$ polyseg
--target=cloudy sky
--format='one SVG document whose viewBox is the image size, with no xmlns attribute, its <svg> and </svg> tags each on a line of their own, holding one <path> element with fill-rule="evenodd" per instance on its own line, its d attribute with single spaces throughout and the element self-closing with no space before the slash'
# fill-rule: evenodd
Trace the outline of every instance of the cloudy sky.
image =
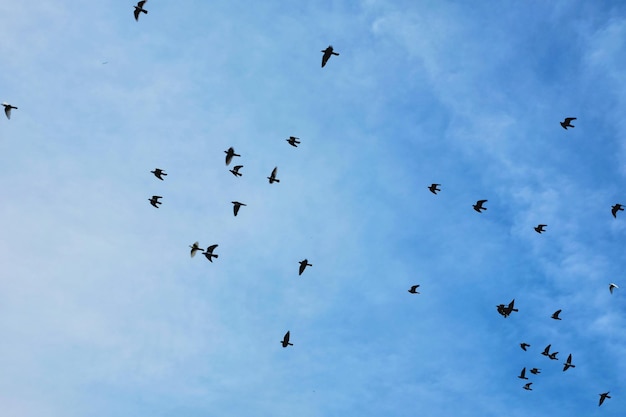
<svg viewBox="0 0 626 417">
<path fill-rule="evenodd" d="M 584 1 L 378 1 L 147 1 L 148 14 L 134 21 L 132 1 L 0 2 L 0 100 L 17 106 L 10 120 L 0 117 L 0 405 L 3 417 L 216 416 L 300 417 L 353 416 L 619 416 L 626 408 L 626 211 L 612 218 L 611 205 L 626 202 L 626 140 L 622 119 L 626 111 L 626 3 Z M 194 240 L 204 247 L 218 243 L 214 263 L 188 253 Z M 224 165 L 224 151 L 232 146 L 240 155 L 231 165 L 244 164 L 238 179 Z M 529 392 L 518 377 L 522 368 L 541 368 Z M 519 311 L 504 320 L 494 308 L 513 299 Z M 330 44 L 339 53 L 320 69 L 321 51 Z M 539 354 L 550 343 L 560 359 L 554 362 Z M 298 262 L 306 257 L 313 266 L 298 277 Z M 294 345 L 284 350 L 279 342 L 288 329 Z M 269 185 L 266 177 L 276 165 L 280 183 Z M 576 368 L 563 372 L 563 361 L 571 352 Z M 478 215 L 471 205 L 485 198 L 487 211 Z M 158 211 L 147 202 L 152 195 L 164 196 Z M 573 129 L 563 130 L 558 122 L 576 116 Z M 168 173 L 161 182 L 149 172 L 158 166 Z M 608 390 L 612 397 L 598 408 L 598 394 Z M 248 204 L 233 217 L 231 200 Z M 303 142 L 295 149 L 284 140 L 292 134 Z M 427 191 L 430 183 L 442 184 L 438 196 Z M 543 235 L 532 230 L 539 222 L 549 225 Z M 609 282 L 624 286 L 610 295 Z M 549 317 L 561 308 L 561 322 Z M 406 292 L 419 283 L 420 295 Z"/>
</svg>

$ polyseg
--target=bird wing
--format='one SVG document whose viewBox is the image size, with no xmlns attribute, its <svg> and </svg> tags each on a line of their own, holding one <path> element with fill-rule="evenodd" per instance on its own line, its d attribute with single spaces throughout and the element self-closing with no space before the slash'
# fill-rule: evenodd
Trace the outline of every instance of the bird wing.
<svg viewBox="0 0 626 417">
<path fill-rule="evenodd" d="M 212 254 L 213 250 L 217 247 L 218 247 L 218 244 L 214 244 L 216 245 L 212 245 L 207 248 L 206 252 L 210 254 Z"/>
<path fill-rule="evenodd" d="M 288 343 L 290 338 L 290 331 L 287 331 L 285 335 L 284 336 L 284 342 Z"/>
<path fill-rule="evenodd" d="M 240 206 L 239 204 L 234 204 L 233 208 L 234 216 L 237 216 Z"/>
<path fill-rule="evenodd" d="M 138 5 L 138 7 L 142 8 L 143 6 L 147 1 L 148 0 L 142 0 L 140 1 L 139 1 L 137 5 Z"/>
<path fill-rule="evenodd" d="M 134 12 L 134 16 L 137 21 L 138 21 L 139 16 L 140 12 L 140 9 L 139 8 L 135 8 Z"/>
<path fill-rule="evenodd" d="M 489 200 L 478 200 L 477 203 L 479 206 L 483 206 L 481 205 L 483 204 Z"/>
<path fill-rule="evenodd" d="M 571 364 L 572 356 L 570 353 L 566 361 L 568 364 Z"/>
<path fill-rule="evenodd" d="M 566 117 L 564 121 L 567 125 L 568 124 L 572 121 L 577 119 L 574 117 Z"/>
<path fill-rule="evenodd" d="M 277 173 L 277 167 L 276 167 L 272 170 L 271 177 L 275 178 Z"/>
<path fill-rule="evenodd" d="M 555 312 L 554 313 L 552 317 L 557 318 L 555 317 L 559 317 L 558 316 L 562 310 L 560 309 Z"/>
</svg>

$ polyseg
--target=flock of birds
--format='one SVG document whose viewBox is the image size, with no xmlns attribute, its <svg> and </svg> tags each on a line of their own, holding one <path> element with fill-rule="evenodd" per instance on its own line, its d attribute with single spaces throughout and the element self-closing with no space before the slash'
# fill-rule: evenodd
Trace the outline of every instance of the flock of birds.
<svg viewBox="0 0 626 417">
<path fill-rule="evenodd" d="M 506 318 L 513 312 L 519 312 L 514 306 L 515 300 L 514 298 L 508 305 L 500 304 L 496 306 L 498 313 Z M 480 199 L 472 207 L 476 212 L 481 213 L 488 209 L 483 205 L 489 201 L 486 199 Z M 551 360 L 558 360 L 557 355 L 560 352 L 550 352 L 551 344 L 549 344 L 541 354 L 547 357 Z M 565 130 L 576 127 L 570 123 L 577 119 L 574 117 L 566 117 L 560 124 Z M 611 207 L 611 213 L 615 219 L 619 211 L 624 211 L 624 205 L 617 203 Z M 570 368 L 576 368 L 572 361 L 572 354 L 570 353 L 564 363 L 563 371 L 567 371 Z M 434 183 L 427 187 L 431 193 L 436 194 L 441 191 L 441 184 Z M 537 233 L 541 234 L 546 231 L 547 224 L 539 224 L 533 228 Z M 598 394 L 600 397 L 598 406 L 601 406 L 607 398 L 611 398 L 608 392 Z M 407 292 L 414 294 L 421 294 L 416 290 L 421 285 L 413 285 Z M 562 310 L 560 309 L 552 314 L 551 318 L 555 320 L 562 320 L 559 316 Z M 616 283 L 610 283 L 608 288 L 612 295 L 614 290 L 620 287 Z M 526 376 L 526 366 L 521 371 L 518 379 L 529 380 Z M 522 388 L 531 392 L 533 382 L 528 382 Z M 534 367 L 530 371 L 533 375 L 537 375 L 541 372 L 539 368 Z M 530 345 L 523 341 L 520 345 L 525 352 Z"/>
<path fill-rule="evenodd" d="M 219 244 L 211 244 L 204 250 L 197 241 L 190 245 L 190 255 L 193 259 L 198 251 L 208 259 L 211 262 L 220 255 L 213 253 Z M 518 312 L 514 305 L 515 298 L 508 305 L 500 304 L 496 306 L 497 312 L 505 318 L 514 312 Z M 323 53 L 321 67 L 325 67 L 330 57 L 340 55 L 329 45 L 327 48 L 321 51 Z M 140 0 L 134 8 L 134 16 L 137 22 L 141 13 L 148 14 L 148 10 L 144 8 L 147 0 Z M 242 157 L 231 147 L 223 153 L 226 153 L 225 162 L 228 167 L 235 157 Z M 540 354 L 552 360 L 558 360 L 557 356 L 558 352 L 550 352 L 551 344 L 548 344 Z M 488 199 L 480 199 L 471 207 L 480 214 L 488 209 L 484 206 Z M 7 119 L 11 119 L 11 111 L 19 108 L 3 101 L 4 111 Z M 275 166 L 267 178 L 270 184 L 281 182 L 277 177 L 277 168 Z M 306 258 L 299 262 L 298 275 L 302 275 L 306 268 L 312 266 Z M 162 182 L 167 174 L 162 168 L 156 168 L 151 173 Z M 294 345 L 290 341 L 290 331 L 287 331 L 280 342 L 283 348 Z M 560 124 L 564 129 L 573 128 L 572 121 L 577 119 L 574 117 L 566 117 Z M 153 195 L 149 200 L 151 205 L 157 209 L 162 204 L 160 200 L 163 196 Z M 576 367 L 572 362 L 571 352 L 563 364 L 563 372 Z M 617 213 L 624 210 L 624 205 L 617 203 L 611 207 L 612 216 L 617 218 Z M 234 217 L 238 214 L 240 208 L 247 205 L 237 201 L 232 201 Z M 441 184 L 434 183 L 427 187 L 431 193 L 436 194 L 441 191 Z M 236 177 L 241 177 L 243 173 L 239 172 L 244 165 L 236 165 L 229 171 Z M 297 147 L 301 142 L 299 138 L 291 136 L 286 140 L 292 147 Z M 610 399 L 609 392 L 599 393 L 599 407 L 603 404 L 606 399 Z M 539 224 L 533 228 L 539 234 L 545 232 L 546 224 Z M 421 294 L 417 290 L 421 285 L 412 285 L 408 291 L 412 294 Z M 562 320 L 559 316 L 562 310 L 560 309 L 552 314 L 551 318 L 555 320 Z M 528 380 L 525 366 L 518 377 L 523 380 Z M 534 375 L 542 373 L 540 368 L 534 367 L 528 371 Z M 522 341 L 519 346 L 526 352 L 531 345 Z M 614 289 L 620 288 L 614 283 L 609 283 L 609 292 L 613 294 Z M 531 391 L 533 382 L 528 382 L 522 387 L 526 390 Z"/>
</svg>

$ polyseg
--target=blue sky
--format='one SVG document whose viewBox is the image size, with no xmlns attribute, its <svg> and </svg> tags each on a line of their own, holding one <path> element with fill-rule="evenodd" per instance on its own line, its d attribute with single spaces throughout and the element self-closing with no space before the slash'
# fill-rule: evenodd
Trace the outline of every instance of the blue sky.
<svg viewBox="0 0 626 417">
<path fill-rule="evenodd" d="M 0 404 L 5 417 L 64 416 L 378 416 L 619 416 L 626 408 L 626 300 L 625 259 L 626 212 L 612 218 L 611 205 L 626 202 L 626 138 L 621 128 L 626 108 L 626 5 L 576 1 L 529 2 L 376 1 L 294 3 L 218 1 L 146 2 L 147 14 L 133 20 L 133 2 L 82 2 L 59 0 L 53 4 L 0 3 L 1 100 L 15 105 L 11 120 L 0 118 L 0 231 L 0 334 Z M 243 177 L 235 178 L 224 164 L 224 151 L 232 145 L 239 154 Z M 215 262 L 188 253 L 194 240 L 204 247 L 219 243 Z M 542 369 L 529 393 L 517 377 L 522 367 Z M 514 299 L 519 312 L 504 320 L 494 306 Z M 321 69 L 321 50 L 331 44 L 338 53 Z M 552 362 L 539 354 L 548 343 L 561 360 Z M 314 265 L 298 277 L 298 262 L 306 257 Z M 149 173 L 157 166 L 169 173 L 163 183 Z M 473 212 L 472 203 L 487 198 L 486 213 Z M 269 185 L 266 178 L 276 165 L 281 183 Z M 562 372 L 562 362 L 571 352 L 576 368 Z M 283 349 L 279 343 L 287 329 L 295 346 Z M 570 115 L 576 128 L 564 131 L 558 123 Z M 158 211 L 146 201 L 152 195 L 164 196 Z M 302 139 L 297 150 L 284 142 L 291 134 Z M 425 188 L 432 182 L 443 184 L 436 197 Z M 607 391 L 613 396 L 598 408 L 598 394 Z M 542 236 L 532 230 L 539 222 L 549 225 Z M 232 216 L 233 200 L 248 204 Z M 419 296 L 406 293 L 413 284 L 421 284 Z M 609 282 L 624 286 L 610 295 Z M 525 353 L 519 348 L 522 340 L 532 345 Z M 562 322 L 549 319 L 560 308 Z"/>
</svg>

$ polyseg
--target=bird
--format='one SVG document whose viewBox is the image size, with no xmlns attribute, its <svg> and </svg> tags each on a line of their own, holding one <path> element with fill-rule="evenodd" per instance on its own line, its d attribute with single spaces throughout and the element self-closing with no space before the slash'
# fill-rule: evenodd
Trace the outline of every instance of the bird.
<svg viewBox="0 0 626 417">
<path fill-rule="evenodd" d="M 599 394 L 597 395 L 600 395 L 599 404 L 597 405 L 601 406 L 605 400 L 605 399 L 609 398 L 608 399 L 612 398 L 608 395 L 610 392 L 611 391 Z"/>
<path fill-rule="evenodd" d="M 4 107 L 5 114 L 8 120 L 9 119 L 11 118 L 11 109 L 19 109 L 16 107 L 11 105 L 11 104 L 4 102 L 2 104 Z"/>
<path fill-rule="evenodd" d="M 572 355 L 570 353 L 564 365 L 563 371 L 565 371 L 571 367 L 573 368 L 576 366 L 571 363 L 572 359 Z"/>
<path fill-rule="evenodd" d="M 545 231 L 545 227 L 547 227 L 547 225 L 543 224 L 539 224 L 538 226 L 534 227 L 534 230 L 538 233 L 540 234 Z"/>
<path fill-rule="evenodd" d="M 143 7 L 147 0 L 142 0 L 138 2 L 136 6 L 134 6 L 134 16 L 136 21 L 138 21 L 139 16 L 142 11 L 146 15 L 149 12 L 143 8 Z"/>
<path fill-rule="evenodd" d="M 225 161 L 227 166 L 229 165 L 231 161 L 234 156 L 240 157 L 241 155 L 235 153 L 234 149 L 235 148 L 231 147 L 226 151 L 223 152 L 226 153 Z"/>
<path fill-rule="evenodd" d="M 436 195 L 438 191 L 441 191 L 440 188 L 437 187 L 441 185 L 442 184 L 436 184 L 432 183 L 428 188 L 432 193 Z"/>
<path fill-rule="evenodd" d="M 239 210 L 241 206 L 246 206 L 246 204 L 238 202 L 239 201 L 233 201 L 232 204 L 233 204 L 233 208 L 234 216 L 237 216 Z"/>
<path fill-rule="evenodd" d="M 293 346 L 293 344 L 289 342 L 290 338 L 290 331 L 287 331 L 283 338 L 283 339 L 281 342 L 283 348 L 285 348 L 288 346 Z"/>
<path fill-rule="evenodd" d="M 235 175 L 236 177 L 239 176 L 243 176 L 241 175 L 243 174 L 239 173 L 239 169 L 240 169 L 244 166 L 242 165 L 237 165 L 232 168 L 234 169 L 228 170 Z"/>
<path fill-rule="evenodd" d="M 296 147 L 301 143 L 298 137 L 291 136 L 287 139 L 286 140 L 291 146 Z"/>
<path fill-rule="evenodd" d="M 163 203 L 157 200 L 163 197 L 161 196 L 152 196 L 149 200 L 151 205 L 157 208 L 160 208 L 157 206 Z"/>
<path fill-rule="evenodd" d="M 217 258 L 220 256 L 216 254 L 213 254 L 214 249 L 219 246 L 217 245 L 219 244 L 215 244 L 210 246 L 206 249 L 207 250 L 201 253 L 204 255 L 211 263 L 212 261 L 212 257 Z"/>
<path fill-rule="evenodd" d="M 612 206 L 612 214 L 614 218 L 616 218 L 617 212 L 620 211 L 624 211 L 624 208 L 622 204 L 616 204 Z"/>
<path fill-rule="evenodd" d="M 419 285 L 413 285 L 413 287 L 412 285 L 408 291 L 410 293 L 415 294 L 419 294 L 421 293 L 415 290 L 419 287 L 421 286 Z"/>
<path fill-rule="evenodd" d="M 484 205 L 483 204 L 489 200 L 478 200 L 476 204 L 473 205 L 474 210 L 480 213 L 481 213 L 481 210 L 487 210 L 487 208 L 482 206 Z"/>
<path fill-rule="evenodd" d="M 337 56 L 340 54 L 333 51 L 333 47 L 330 45 L 326 48 L 327 49 L 320 51 L 324 53 L 321 66 L 322 68 L 324 67 L 331 56 L 331 55 L 335 55 Z"/>
<path fill-rule="evenodd" d="M 199 250 L 201 250 L 203 249 L 199 247 L 199 242 L 195 241 L 192 246 L 191 244 L 189 247 L 191 248 L 190 254 L 192 258 L 197 254 L 195 253 Z"/>
<path fill-rule="evenodd" d="M 528 346 L 529 347 L 532 346 L 524 342 L 520 344 L 520 345 L 522 349 L 522 350 L 526 351 Z"/>
<path fill-rule="evenodd" d="M 551 344 L 547 345 L 543 352 L 541 354 L 545 356 L 549 356 L 550 355 L 549 350 L 551 346 Z"/>
<path fill-rule="evenodd" d="M 280 182 L 280 180 L 276 178 L 277 171 L 277 167 L 275 167 L 272 171 L 270 177 L 267 177 L 269 181 L 270 185 L 271 184 L 274 182 Z"/>
<path fill-rule="evenodd" d="M 526 371 L 526 368 L 524 367 L 521 372 L 521 373 L 518 377 L 518 378 L 523 379 L 529 380 L 528 379 L 525 375 Z"/>
<path fill-rule="evenodd" d="M 614 289 L 617 288 L 619 288 L 616 284 L 612 283 L 610 283 L 609 286 L 610 293 L 612 294 Z"/>
<path fill-rule="evenodd" d="M 540 373 L 540 369 L 538 368 L 533 368 L 529 371 L 533 374 L 536 375 Z"/>
<path fill-rule="evenodd" d="M 500 314 L 506 318 L 507 316 L 507 314 L 505 312 L 505 306 L 504 304 L 500 304 L 496 306 L 499 314 Z"/>
<path fill-rule="evenodd" d="M 308 263 L 308 259 L 305 259 L 299 262 L 300 265 L 299 270 L 299 275 L 303 275 L 302 274 L 307 266 L 311 266 L 313 265 Z"/>
<path fill-rule="evenodd" d="M 167 176 L 167 174 L 161 169 L 157 168 L 156 167 L 154 171 L 151 171 L 158 179 L 163 180 L 165 179 L 161 176 Z"/>
<path fill-rule="evenodd" d="M 504 308 L 504 312 L 505 318 L 509 316 L 512 312 L 518 312 L 518 309 L 515 309 L 514 306 L 515 299 L 513 299 L 509 304 L 508 306 Z"/>
<path fill-rule="evenodd" d="M 534 383 L 530 382 L 528 383 L 526 383 L 523 388 L 526 390 L 530 390 L 528 391 L 532 390 L 531 385 Z"/>
<path fill-rule="evenodd" d="M 551 317 L 553 319 L 557 320 L 561 320 L 561 318 L 559 318 L 559 314 L 560 314 L 562 310 L 560 309 L 556 311 L 555 311 Z"/>
<path fill-rule="evenodd" d="M 574 117 L 566 117 L 563 122 L 560 122 L 561 126 L 565 129 L 567 130 L 568 127 L 570 127 L 574 128 L 576 126 L 571 125 L 571 121 L 576 120 L 576 118 Z"/>
<path fill-rule="evenodd" d="M 557 356 L 556 355 L 560 352 L 553 352 L 548 355 L 549 359 L 554 360 L 558 360 Z"/>
</svg>

